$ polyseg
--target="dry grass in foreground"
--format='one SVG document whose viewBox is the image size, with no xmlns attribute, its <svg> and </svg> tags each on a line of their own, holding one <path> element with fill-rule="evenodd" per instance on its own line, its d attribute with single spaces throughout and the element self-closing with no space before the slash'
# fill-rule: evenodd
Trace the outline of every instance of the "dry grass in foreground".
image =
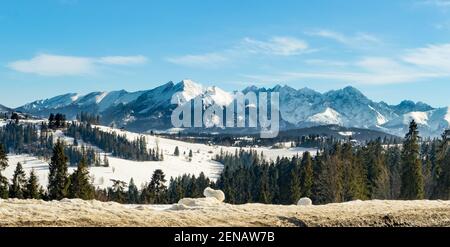
<svg viewBox="0 0 450 247">
<path fill-rule="evenodd" d="M 384 201 L 380 200 L 368 201 L 357 201 L 345 203 L 316 206 L 288 206 L 253 204 L 239 205 L 232 205 L 221 203 L 217 201 L 200 201 L 189 206 L 185 205 L 163 206 L 131 205 L 123 205 L 115 203 L 106 203 L 95 201 L 68 200 L 48 202 L 33 200 L 0 200 L 0 226 L 123 226 L 174 226 L 250 226 L 263 227 L 270 226 L 291 227 L 314 226 L 360 226 L 379 227 L 402 226 L 450 226 L 450 201 Z"/>
</svg>

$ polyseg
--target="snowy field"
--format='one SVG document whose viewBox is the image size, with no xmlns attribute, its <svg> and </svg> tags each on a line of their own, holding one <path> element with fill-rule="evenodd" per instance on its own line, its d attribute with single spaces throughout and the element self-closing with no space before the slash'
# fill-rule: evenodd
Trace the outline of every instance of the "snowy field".
<svg viewBox="0 0 450 247">
<path fill-rule="evenodd" d="M 176 177 L 185 174 L 193 174 L 197 176 L 202 172 L 213 180 L 217 179 L 221 172 L 223 167 L 220 163 L 210 160 L 202 163 L 198 162 L 183 160 L 173 156 L 167 157 L 164 161 L 158 162 L 139 162 L 110 157 L 109 158 L 110 167 L 90 167 L 90 176 L 95 187 L 106 188 L 112 186 L 111 179 L 124 181 L 128 183 L 132 177 L 138 186 L 142 185 L 150 181 L 153 172 L 157 169 L 163 170 L 166 175 L 166 179 L 169 181 L 170 177 Z M 18 162 L 22 164 L 27 177 L 33 168 L 39 179 L 40 184 L 46 187 L 48 182 L 48 162 L 42 161 L 33 156 L 25 155 L 8 155 L 9 167 L 2 173 L 7 177 L 11 179 Z M 72 173 L 76 167 L 70 167 L 68 172 Z"/>
<path fill-rule="evenodd" d="M 178 146 L 181 154 L 185 153 L 188 154 L 191 149 L 194 153 L 194 157 L 199 155 L 199 156 L 204 158 L 209 159 L 215 155 L 220 153 L 220 149 L 226 152 L 233 153 L 240 148 L 234 147 L 216 146 L 212 146 L 201 144 L 190 143 L 171 139 L 164 138 L 148 135 L 113 129 L 109 127 L 101 126 L 95 126 L 104 131 L 111 132 L 115 132 L 119 134 L 126 134 L 129 140 L 135 140 L 137 137 L 144 136 L 146 137 L 149 147 L 154 148 L 158 146 L 166 152 L 172 154 L 176 146 Z M 314 155 L 318 149 L 308 148 L 302 148 L 298 147 L 292 148 L 281 148 L 281 149 L 266 147 L 257 147 L 255 148 L 244 148 L 246 151 L 251 149 L 264 154 L 265 159 L 272 160 L 276 160 L 277 157 L 292 157 L 296 155 L 302 155 L 306 151 L 310 151 Z"/>
<path fill-rule="evenodd" d="M 136 184 L 140 186 L 150 181 L 153 172 L 157 169 L 161 169 L 166 174 L 166 178 L 169 182 L 170 177 L 176 177 L 185 174 L 198 175 L 202 172 L 208 177 L 213 180 L 218 179 L 223 168 L 222 164 L 212 160 L 221 150 L 233 153 L 239 148 L 215 146 L 210 146 L 202 144 L 196 144 L 153 136 L 149 135 L 145 135 L 149 148 L 155 148 L 157 145 L 164 154 L 164 160 L 143 162 L 133 161 L 107 156 L 111 167 L 90 167 L 90 173 L 93 183 L 96 187 L 105 188 L 112 185 L 111 179 L 124 181 L 128 183 L 132 177 Z M 48 182 L 48 161 L 39 160 L 37 157 L 26 155 L 19 155 L 9 154 L 9 166 L 4 173 L 7 177 L 11 179 L 17 163 L 21 162 L 27 175 L 34 169 L 40 181 L 40 185 L 46 186 Z M 293 148 L 273 149 L 266 147 L 252 148 L 259 152 L 263 152 L 266 159 L 275 159 L 279 156 L 291 157 L 295 155 L 301 155 L 305 150 L 315 153 L 316 149 Z M 115 131 L 119 134 L 126 134 L 131 141 L 142 135 L 140 134 L 114 129 L 108 127 L 98 126 L 101 130 L 110 132 Z M 60 131 L 55 131 L 55 138 L 59 138 L 69 145 L 73 144 L 73 138 L 67 137 Z M 173 156 L 174 151 L 177 145 L 180 151 L 180 156 Z M 188 156 L 190 149 L 194 153 L 191 161 Z M 80 146 L 86 144 L 79 140 Z M 68 172 L 73 172 L 74 168 L 70 168 Z"/>
<path fill-rule="evenodd" d="M 170 205 L 123 205 L 111 202 L 85 201 L 77 199 L 46 202 L 38 200 L 20 200 L 14 199 L 0 200 L 0 227 L 7 226 L 140 226 L 156 227 L 163 226 L 199 227 L 203 226 L 242 227 L 319 227 L 409 227 L 413 226 L 418 227 L 450 226 L 450 201 L 382 201 L 378 200 L 370 201 L 357 201 L 317 206 L 287 206 L 256 204 L 234 205 L 219 203 L 191 207 L 178 204 Z"/>
</svg>

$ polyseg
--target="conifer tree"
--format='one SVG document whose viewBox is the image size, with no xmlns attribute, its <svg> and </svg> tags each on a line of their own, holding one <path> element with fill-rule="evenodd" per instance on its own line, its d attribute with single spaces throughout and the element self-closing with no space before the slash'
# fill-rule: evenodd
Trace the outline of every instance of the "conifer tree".
<svg viewBox="0 0 450 247">
<path fill-rule="evenodd" d="M 4 170 L 8 167 L 8 159 L 6 154 L 4 145 L 1 142 L 0 144 L 0 172 Z"/>
<path fill-rule="evenodd" d="M 363 149 L 364 165 L 367 171 L 367 184 L 368 194 L 370 199 L 385 199 L 389 197 L 389 177 L 388 168 L 386 164 L 385 155 L 383 148 L 379 139 L 378 140 L 369 142 Z"/>
<path fill-rule="evenodd" d="M 433 197 L 435 199 L 441 199 L 446 200 L 450 199 L 450 141 L 444 133 L 438 149 L 437 154 L 437 163 L 435 179 L 436 180 L 436 184 L 434 188 Z"/>
<path fill-rule="evenodd" d="M 8 187 L 9 187 L 8 183 L 8 179 L 2 175 L 2 173 L 8 166 L 8 160 L 3 144 L 0 143 L 0 198 L 4 199 L 8 198 Z"/>
<path fill-rule="evenodd" d="M 296 166 L 292 168 L 290 174 L 290 203 L 289 201 L 290 204 L 295 203 L 301 198 L 301 183 L 299 175 L 299 170 L 297 166 Z"/>
<path fill-rule="evenodd" d="M 261 170 L 259 180 L 259 198 L 257 198 L 257 201 L 261 203 L 266 203 L 266 204 L 270 203 L 272 199 L 271 196 L 270 180 L 269 175 L 269 167 L 267 164 L 263 163 L 260 167 Z"/>
<path fill-rule="evenodd" d="M 68 177 L 68 160 L 64 152 L 64 146 L 62 142 L 58 140 L 53 149 L 53 155 L 50 162 L 49 167 L 49 171 L 48 188 L 49 198 L 53 200 L 60 200 L 68 196 L 68 188 L 70 184 Z"/>
<path fill-rule="evenodd" d="M 9 192 L 10 194 L 10 198 L 13 198 L 24 199 L 24 193 L 26 186 L 26 182 L 27 182 L 25 173 L 23 170 L 21 163 L 19 162 L 17 165 L 13 175 L 12 184 Z"/>
<path fill-rule="evenodd" d="M 153 172 L 152 178 L 148 186 L 148 190 L 150 195 L 150 203 L 158 204 L 162 204 L 167 203 L 167 188 L 165 184 L 168 181 L 165 179 L 165 175 L 162 170 L 158 169 Z"/>
<path fill-rule="evenodd" d="M 387 153 L 387 163 L 389 164 L 389 168 L 390 188 L 389 199 L 398 199 L 400 194 L 401 180 L 401 151 L 399 147 L 395 146 L 393 147 L 388 148 Z"/>
<path fill-rule="evenodd" d="M 180 154 L 180 152 L 178 146 L 176 146 L 174 151 L 174 155 L 177 156 L 181 155 Z"/>
<path fill-rule="evenodd" d="M 424 198 L 424 183 L 423 179 L 419 148 L 419 134 L 416 122 L 413 120 L 410 124 L 409 131 L 406 135 L 403 143 L 402 158 L 401 188 L 400 197 L 403 199 L 407 199 L 411 200 Z"/>
<path fill-rule="evenodd" d="M 301 179 L 301 196 L 304 197 L 311 197 L 312 192 L 313 180 L 313 164 L 311 156 L 312 155 L 308 152 L 304 152 L 303 155 L 301 163 L 301 169 L 300 173 Z"/>
<path fill-rule="evenodd" d="M 139 203 L 139 191 L 137 187 L 134 182 L 133 178 L 131 178 L 128 186 L 127 197 L 127 202 L 130 204 L 135 204 Z"/>
<path fill-rule="evenodd" d="M 28 180 L 26 185 L 26 189 L 24 194 L 26 199 L 41 199 L 42 195 L 41 194 L 41 189 L 43 189 L 39 186 L 39 182 L 34 170 L 35 169 L 33 169 L 30 174 L 30 176 Z"/>
<path fill-rule="evenodd" d="M 105 153 L 103 161 L 103 165 L 106 167 L 109 167 L 109 160 L 106 154 Z"/>
<path fill-rule="evenodd" d="M 120 203 L 125 203 L 127 199 L 126 196 L 126 192 L 125 194 L 124 187 L 126 186 L 126 182 L 121 181 L 119 180 L 115 180 L 111 179 L 112 183 L 113 181 L 113 186 L 110 188 L 108 188 L 108 200 L 113 201 Z"/>
<path fill-rule="evenodd" d="M 94 197 L 94 186 L 90 183 L 89 171 L 86 162 L 86 158 L 84 154 L 79 163 L 77 168 L 69 178 L 70 183 L 68 191 L 68 196 L 71 198 L 79 198 L 85 200 L 92 200 Z"/>
</svg>

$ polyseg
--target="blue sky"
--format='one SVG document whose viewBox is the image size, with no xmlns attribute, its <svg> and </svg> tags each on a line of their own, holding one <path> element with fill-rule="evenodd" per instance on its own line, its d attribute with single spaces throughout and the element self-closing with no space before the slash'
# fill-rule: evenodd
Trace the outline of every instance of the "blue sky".
<svg viewBox="0 0 450 247">
<path fill-rule="evenodd" d="M 395 104 L 404 99 L 427 102 L 435 106 L 450 106 L 450 0 L 294 0 L 290 1 L 252 0 L 141 0 L 118 1 L 96 0 L 10 0 L 0 3 L 0 104 L 14 107 L 36 99 L 45 98 L 68 92 L 86 93 L 92 91 L 106 91 L 124 89 L 131 91 L 149 89 L 166 82 L 190 79 L 206 85 L 217 85 L 226 90 L 240 89 L 252 84 L 267 87 L 285 83 L 296 88 L 308 87 L 322 92 L 350 85 L 357 87 L 370 98 Z"/>
</svg>

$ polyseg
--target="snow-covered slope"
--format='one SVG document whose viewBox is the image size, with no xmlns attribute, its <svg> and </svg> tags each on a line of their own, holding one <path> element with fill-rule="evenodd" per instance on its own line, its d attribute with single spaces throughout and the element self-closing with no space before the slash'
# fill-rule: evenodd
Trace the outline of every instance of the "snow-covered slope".
<svg viewBox="0 0 450 247">
<path fill-rule="evenodd" d="M 328 107 L 324 112 L 316 114 L 308 118 L 307 117 L 307 122 L 309 122 L 322 125 L 341 125 L 343 124 L 341 115 L 337 112 L 331 108 Z"/>
<path fill-rule="evenodd" d="M 130 93 L 126 91 L 122 90 L 121 91 L 103 92 L 93 92 L 86 95 L 81 95 L 72 93 L 58 96 L 48 99 L 36 101 L 17 108 L 18 111 L 34 114 L 38 116 L 45 117 L 51 112 L 60 112 L 65 113 L 69 117 L 73 117 L 80 112 L 84 111 L 96 113 L 101 112 L 111 107 L 121 104 L 127 104 L 135 100 L 143 93 L 142 91 Z"/>
<path fill-rule="evenodd" d="M 407 132 L 409 124 L 413 119 L 417 123 L 422 136 L 438 136 L 444 132 L 444 130 L 450 128 L 450 107 L 445 107 L 423 112 L 418 112 L 418 111 L 406 113 L 388 122 L 382 126 L 391 132 L 398 135 L 402 135 Z"/>
<path fill-rule="evenodd" d="M 11 109 L 7 107 L 0 104 L 0 113 L 6 113 L 11 111 Z"/>
<path fill-rule="evenodd" d="M 445 115 L 442 109 L 436 109 L 422 102 L 414 103 L 415 102 L 405 100 L 398 105 L 389 105 L 383 102 L 375 102 L 369 99 L 354 87 L 348 87 L 338 90 L 334 90 L 323 94 L 307 88 L 297 90 L 287 86 L 277 86 L 269 89 L 252 86 L 245 89 L 244 92 L 249 91 L 259 92 L 264 91 L 280 93 L 280 109 L 282 119 L 294 126 L 301 127 L 306 127 L 333 124 L 348 127 L 364 128 L 382 131 L 401 136 L 405 134 L 407 130 L 403 126 L 407 121 L 407 125 L 412 118 L 416 118 L 422 122 L 432 114 L 433 124 L 424 125 L 422 129 L 425 136 L 439 136 L 445 128 L 449 128 L 448 121 L 445 121 Z M 400 121 L 402 126 L 398 126 Z"/>
<path fill-rule="evenodd" d="M 23 106 L 18 108 L 19 111 L 22 111 L 32 113 L 43 111 L 49 109 L 55 109 L 67 106 L 71 104 L 76 101 L 79 97 L 79 95 L 74 93 L 68 93 L 70 94 L 66 94 L 47 99 L 43 100 L 38 100 L 27 104 Z"/>
<path fill-rule="evenodd" d="M 226 152 L 235 153 L 237 148 L 231 147 L 213 146 L 191 143 L 148 135 L 144 135 L 97 125 L 102 131 L 119 133 L 122 135 L 126 135 L 129 140 L 134 140 L 138 137 L 145 136 L 148 144 L 148 148 L 158 148 L 164 152 L 164 161 L 154 161 L 142 162 L 126 160 L 113 157 L 107 153 L 110 167 L 91 167 L 90 172 L 93 182 L 96 187 L 105 188 L 112 185 L 112 179 L 129 182 L 132 177 L 138 186 L 145 184 L 150 180 L 153 173 L 156 169 L 161 169 L 166 175 L 167 182 L 172 177 L 176 177 L 185 174 L 198 175 L 202 172 L 208 177 L 214 180 L 218 179 L 223 168 L 223 165 L 213 160 L 214 156 L 222 151 Z M 21 163 L 27 175 L 34 169 L 42 185 L 46 186 L 48 182 L 48 162 L 29 155 L 17 155 L 9 154 L 9 167 L 2 173 L 11 180 L 17 163 Z M 278 156 L 283 157 L 291 157 L 295 155 L 302 155 L 303 152 L 308 151 L 315 155 L 317 149 L 293 148 L 273 149 L 266 147 L 253 148 L 259 153 L 263 152 L 266 159 L 275 160 Z M 73 144 L 73 138 L 64 136 L 60 130 L 55 133 L 55 138 L 60 138 L 65 141 L 67 145 Z M 176 146 L 178 147 L 181 155 L 177 156 L 173 155 Z M 189 159 L 188 154 L 191 149 L 193 153 L 193 157 Z M 71 167 L 69 172 L 73 172 L 75 168 Z M 79 144 L 84 144 L 79 139 Z"/>
</svg>

